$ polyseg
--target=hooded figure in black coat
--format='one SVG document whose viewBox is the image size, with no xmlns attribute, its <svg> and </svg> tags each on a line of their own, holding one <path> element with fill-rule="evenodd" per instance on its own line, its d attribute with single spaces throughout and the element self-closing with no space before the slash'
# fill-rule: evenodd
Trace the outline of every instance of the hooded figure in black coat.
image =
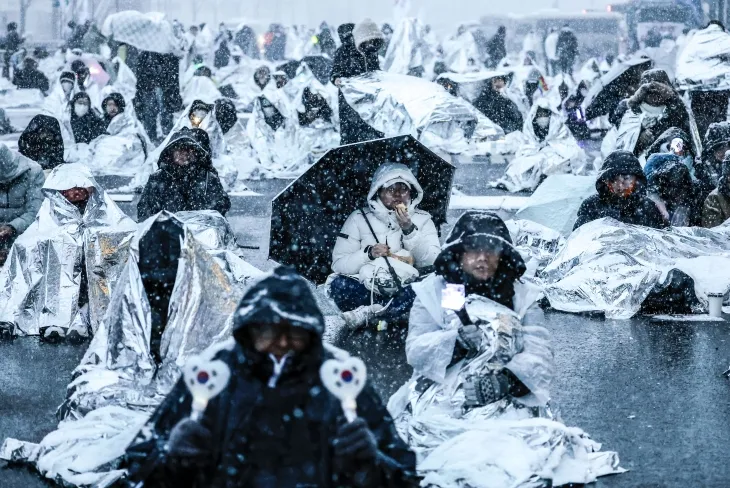
<svg viewBox="0 0 730 488">
<path fill-rule="evenodd" d="M 47 95 L 49 90 L 49 80 L 38 68 L 38 63 L 34 58 L 26 57 L 23 62 L 23 68 L 14 73 L 12 82 L 20 89 L 38 89 L 45 95 Z"/>
<path fill-rule="evenodd" d="M 126 458 L 131 487 L 144 480 L 146 486 L 185 488 L 190 487 L 339 487 L 406 488 L 419 486 L 415 474 L 415 456 L 398 436 L 391 418 L 374 390 L 367 385 L 357 398 L 358 418 L 351 423 L 345 422 L 340 402 L 323 387 L 319 373 L 322 362 L 330 357 L 323 345 L 324 319 L 306 281 L 289 268 L 280 266 L 245 292 L 234 318 L 234 341 L 216 353 L 214 358 L 225 362 L 231 370 L 231 379 L 223 392 L 209 403 L 200 421 L 190 420 L 192 398 L 183 382 L 178 383 L 128 448 Z"/>
<path fill-rule="evenodd" d="M 105 133 L 107 125 L 102 118 L 97 115 L 95 110 L 91 105 L 91 101 L 89 95 L 85 92 L 80 92 L 72 97 L 70 104 L 71 110 L 71 126 L 74 138 L 76 143 L 89 143 L 101 135 Z"/>
<path fill-rule="evenodd" d="M 722 162 L 727 151 L 730 150 L 730 122 L 721 122 L 717 123 L 712 123 L 709 127 L 703 141 L 701 161 L 695 161 L 695 176 L 698 182 L 698 198 L 704 201 L 713 190 L 718 187 L 719 181 L 722 174 Z"/>
<path fill-rule="evenodd" d="M 19 152 L 23 155 L 36 162 L 45 170 L 49 170 L 54 168 L 59 165 L 64 163 L 64 144 L 59 121 L 53 117 L 45 115 L 36 115 L 31 121 L 21 135 L 18 142 Z"/>
<path fill-rule="evenodd" d="M 627 224 L 640 225 L 655 228 L 665 228 L 668 224 L 660 212 L 656 204 L 646 196 L 646 190 L 647 180 L 637 158 L 631 153 L 627 151 L 615 151 L 607 157 L 599 174 L 596 183 L 597 195 L 592 195 L 583 202 L 578 212 L 578 217 L 574 226 L 574 230 L 587 223 L 602 218 L 610 217 Z"/>
<path fill-rule="evenodd" d="M 378 55 L 378 51 L 384 42 L 383 36 L 375 23 L 368 19 L 358 25 L 350 24 L 343 24 L 337 30 L 343 45 L 336 51 L 330 80 L 338 87 L 341 78 L 349 78 L 380 69 Z M 348 103 L 340 89 L 338 98 L 339 102 L 340 133 L 342 145 L 382 138 L 384 134 L 370 127 Z"/>
<path fill-rule="evenodd" d="M 497 67 L 501 61 L 501 60 L 505 58 L 507 54 L 505 42 L 506 42 L 506 30 L 505 26 L 499 26 L 496 33 L 487 43 L 486 48 L 489 58 L 487 62 L 487 66 L 489 69 L 493 69 Z"/>
<path fill-rule="evenodd" d="M 126 108 L 126 102 L 120 93 L 115 92 L 110 94 L 103 100 L 101 105 L 104 112 L 104 121 L 107 127 L 116 116 L 125 112 Z"/>
<path fill-rule="evenodd" d="M 174 134 L 160 156 L 158 163 L 159 169 L 150 176 L 137 207 L 139 221 L 145 220 L 163 210 L 171 212 L 205 210 L 216 210 L 224 216 L 230 208 L 230 200 L 222 185 L 211 159 L 209 138 L 205 130 L 184 128 Z"/>
<path fill-rule="evenodd" d="M 506 77 L 498 76 L 485 81 L 481 94 L 477 98 L 474 102 L 474 106 L 493 122 L 497 124 L 504 130 L 505 134 L 522 130 L 523 126 L 523 117 L 517 105 L 511 100 L 503 95 L 503 91 L 506 87 L 507 83 Z"/>
</svg>

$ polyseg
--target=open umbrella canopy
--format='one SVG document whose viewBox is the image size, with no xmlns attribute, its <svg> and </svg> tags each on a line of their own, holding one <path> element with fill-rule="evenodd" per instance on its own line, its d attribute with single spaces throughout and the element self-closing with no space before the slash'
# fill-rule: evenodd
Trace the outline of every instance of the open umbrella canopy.
<svg viewBox="0 0 730 488">
<path fill-rule="evenodd" d="M 313 56 L 305 56 L 301 61 L 291 60 L 276 67 L 276 69 L 285 72 L 290 79 L 292 79 L 297 75 L 297 71 L 301 63 L 306 63 L 318 81 L 324 85 L 328 84 L 330 80 L 330 75 L 332 70 L 333 62 L 328 58 L 324 56 Z"/>
<path fill-rule="evenodd" d="M 624 98 L 627 87 L 638 84 L 642 73 L 651 67 L 653 61 L 645 55 L 639 55 L 616 64 L 605 74 L 592 85 L 582 105 L 587 121 L 607 114 Z"/>
<path fill-rule="evenodd" d="M 418 208 L 430 213 L 437 228 L 446 221 L 446 217 L 455 167 L 434 153 L 410 135 L 406 135 L 338 147 L 327 152 L 317 163 L 280 193 L 272 202 L 272 215 L 269 258 L 280 263 L 292 265 L 304 276 L 316 283 L 323 283 L 331 272 L 332 252 L 337 236 L 349 215 L 359 208 L 364 208 L 373 175 L 380 165 L 387 162 L 401 163 L 409 167 L 423 188 L 424 197 Z"/>
</svg>

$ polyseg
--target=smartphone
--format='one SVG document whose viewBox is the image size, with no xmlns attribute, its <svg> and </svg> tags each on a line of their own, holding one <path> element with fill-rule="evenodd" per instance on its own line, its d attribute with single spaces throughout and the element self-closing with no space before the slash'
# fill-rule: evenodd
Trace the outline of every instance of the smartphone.
<svg viewBox="0 0 730 488">
<path fill-rule="evenodd" d="M 442 308 L 456 311 L 460 310 L 464 307 L 466 298 L 465 293 L 465 286 L 462 284 L 449 284 L 448 282 L 442 292 L 441 304 Z"/>
</svg>

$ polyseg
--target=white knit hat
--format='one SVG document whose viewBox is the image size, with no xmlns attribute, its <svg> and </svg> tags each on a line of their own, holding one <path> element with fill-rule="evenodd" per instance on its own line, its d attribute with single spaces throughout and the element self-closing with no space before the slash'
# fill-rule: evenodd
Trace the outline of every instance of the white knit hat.
<svg viewBox="0 0 730 488">
<path fill-rule="evenodd" d="M 385 40 L 384 36 L 376 23 L 371 19 L 367 18 L 357 24 L 353 31 L 354 42 L 358 49 L 365 42 L 376 39 Z"/>
</svg>

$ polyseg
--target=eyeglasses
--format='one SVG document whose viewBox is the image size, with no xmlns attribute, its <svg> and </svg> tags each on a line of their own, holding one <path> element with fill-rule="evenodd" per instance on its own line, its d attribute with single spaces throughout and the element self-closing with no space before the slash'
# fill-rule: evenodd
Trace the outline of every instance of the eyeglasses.
<svg viewBox="0 0 730 488">
<path fill-rule="evenodd" d="M 402 195 L 409 194 L 411 190 L 410 187 L 402 183 L 399 183 L 383 189 L 384 192 L 389 195 Z"/>
<path fill-rule="evenodd" d="M 301 328 L 288 326 L 269 324 L 256 326 L 251 329 L 253 337 L 259 339 L 267 341 L 273 341 L 282 337 L 286 337 L 291 343 L 303 344 L 309 340 L 310 334 L 308 331 Z"/>
</svg>

